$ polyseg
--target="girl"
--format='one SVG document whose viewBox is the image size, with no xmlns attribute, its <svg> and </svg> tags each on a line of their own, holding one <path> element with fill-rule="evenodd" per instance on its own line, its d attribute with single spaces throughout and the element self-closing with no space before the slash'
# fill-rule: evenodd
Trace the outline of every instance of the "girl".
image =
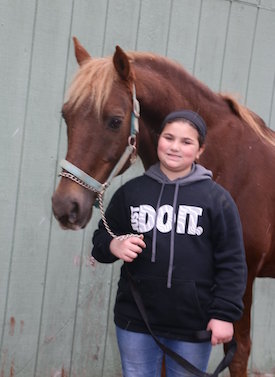
<svg viewBox="0 0 275 377">
<path fill-rule="evenodd" d="M 195 112 L 188 110 L 174 111 L 166 117 L 161 127 L 157 150 L 159 161 L 141 176 L 133 179 L 121 187 L 114 195 L 106 212 L 107 221 L 113 232 L 119 235 L 134 233 L 138 235 L 125 239 L 112 238 L 105 229 L 101 220 L 98 230 L 94 234 L 92 255 L 98 262 L 111 263 L 119 259 L 123 260 L 114 311 L 114 318 L 124 377 L 149 377 L 160 376 L 162 356 L 162 352 L 150 334 L 141 316 L 131 293 L 126 268 L 126 263 L 142 298 L 152 330 L 163 344 L 175 351 L 201 370 L 206 371 L 212 345 L 229 342 L 233 335 L 233 322 L 241 318 L 243 307 L 242 298 L 246 283 L 246 267 L 241 225 L 236 205 L 228 192 L 212 180 L 212 173 L 196 163 L 203 151 L 207 129 L 204 120 Z M 166 355 L 166 377 L 191 376 L 179 365 Z M 207 330 L 212 332 L 211 341 L 200 341 L 199 333 Z"/>
</svg>

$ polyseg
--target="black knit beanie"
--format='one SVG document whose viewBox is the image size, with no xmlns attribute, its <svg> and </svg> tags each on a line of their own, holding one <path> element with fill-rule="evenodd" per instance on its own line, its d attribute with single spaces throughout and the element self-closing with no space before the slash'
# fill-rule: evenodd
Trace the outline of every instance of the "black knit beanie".
<svg viewBox="0 0 275 377">
<path fill-rule="evenodd" d="M 197 113 L 191 110 L 178 110 L 180 111 L 176 111 L 172 112 L 166 116 L 161 125 L 160 131 L 161 133 L 163 129 L 166 124 L 178 120 L 182 119 L 190 121 L 196 128 L 198 132 L 203 139 L 204 140 L 206 136 L 207 130 L 206 124 L 205 123 L 202 117 Z"/>
</svg>

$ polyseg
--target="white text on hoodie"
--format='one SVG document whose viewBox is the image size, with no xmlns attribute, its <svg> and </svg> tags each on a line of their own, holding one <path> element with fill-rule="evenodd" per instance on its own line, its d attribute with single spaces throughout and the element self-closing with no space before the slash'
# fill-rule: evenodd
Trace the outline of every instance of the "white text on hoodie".
<svg viewBox="0 0 275 377">
<path fill-rule="evenodd" d="M 164 205 L 158 208 L 157 216 L 155 210 L 152 206 L 148 205 L 141 205 L 137 207 L 131 206 L 131 223 L 133 230 L 142 233 L 148 232 L 153 229 L 155 225 L 158 230 L 163 233 L 171 232 L 172 228 L 173 207 L 170 205 Z M 203 232 L 203 228 L 200 226 L 198 226 L 198 222 L 199 216 L 202 216 L 203 210 L 202 208 L 194 206 L 183 205 L 179 205 L 178 213 L 174 215 L 175 221 L 177 221 L 176 232 L 180 234 L 186 233 L 190 235 L 195 235 L 200 236 Z"/>
</svg>

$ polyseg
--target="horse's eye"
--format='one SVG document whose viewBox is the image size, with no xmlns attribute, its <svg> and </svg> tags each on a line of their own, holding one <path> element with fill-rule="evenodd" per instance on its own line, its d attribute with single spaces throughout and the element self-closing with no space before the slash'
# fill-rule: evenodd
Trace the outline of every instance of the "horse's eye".
<svg viewBox="0 0 275 377">
<path fill-rule="evenodd" d="M 117 130 L 120 126 L 122 122 L 123 121 L 119 118 L 111 118 L 108 123 L 108 127 L 114 130 Z"/>
</svg>

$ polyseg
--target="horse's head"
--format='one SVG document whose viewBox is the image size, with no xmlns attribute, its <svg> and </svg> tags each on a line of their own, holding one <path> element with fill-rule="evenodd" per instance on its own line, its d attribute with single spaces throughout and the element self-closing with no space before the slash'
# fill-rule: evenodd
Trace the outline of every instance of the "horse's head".
<svg viewBox="0 0 275 377">
<path fill-rule="evenodd" d="M 86 226 L 92 215 L 92 207 L 97 196 L 96 192 L 101 190 L 109 176 L 118 173 L 113 170 L 126 149 L 130 139 L 130 148 L 135 141 L 135 136 L 131 135 L 131 123 L 133 107 L 133 96 L 134 74 L 127 56 L 118 46 L 112 58 L 92 59 L 88 53 L 74 37 L 75 54 L 79 67 L 68 93 L 68 99 L 63 106 L 62 113 L 67 126 L 68 148 L 66 158 L 62 165 L 63 169 L 61 180 L 52 198 L 53 213 L 63 228 L 77 230 Z M 129 165 L 130 154 L 126 154 L 125 161 L 118 169 L 125 170 Z"/>
</svg>

